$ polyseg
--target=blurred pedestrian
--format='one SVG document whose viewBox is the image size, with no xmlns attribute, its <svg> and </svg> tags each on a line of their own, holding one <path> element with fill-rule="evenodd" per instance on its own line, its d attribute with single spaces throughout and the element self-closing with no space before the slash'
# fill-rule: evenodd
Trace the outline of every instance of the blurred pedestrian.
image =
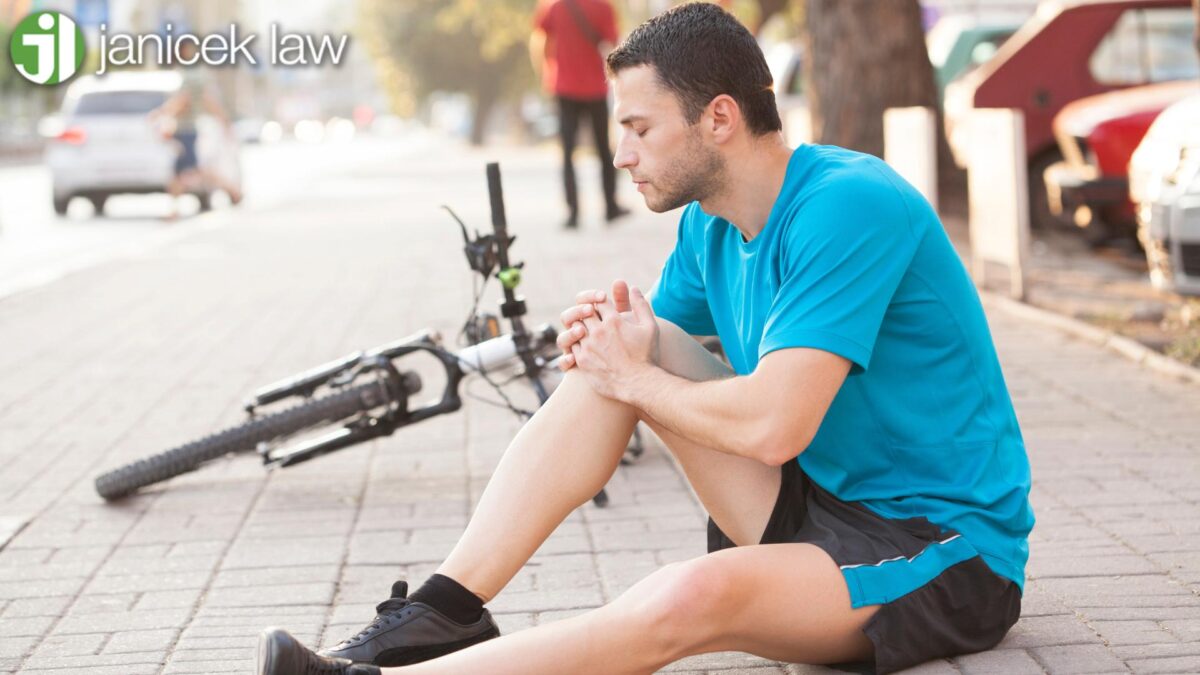
<svg viewBox="0 0 1200 675">
<path fill-rule="evenodd" d="M 536 68 L 541 69 L 544 87 L 556 97 L 559 115 L 559 130 L 563 156 L 563 178 L 568 215 L 564 225 L 568 228 L 578 228 L 579 209 L 578 194 L 573 161 L 580 121 L 586 119 L 591 128 L 597 153 L 601 163 L 602 184 L 605 201 L 605 218 L 608 223 L 629 213 L 616 202 L 616 180 L 608 134 L 608 88 L 602 58 L 617 40 L 615 13 L 609 0 L 541 0 L 535 16 L 531 53 Z"/>
<path fill-rule="evenodd" d="M 197 121 L 200 115 L 206 113 L 216 119 L 225 135 L 230 133 L 230 122 L 220 102 L 210 89 L 204 71 L 197 67 L 184 68 L 180 89 L 149 114 L 152 119 L 165 121 L 164 128 L 178 145 L 178 153 L 174 168 L 174 174 L 167 191 L 173 199 L 169 219 L 177 217 L 176 198 L 186 190 L 196 188 L 197 184 L 203 183 L 206 190 L 214 186 L 226 192 L 231 202 L 236 205 L 242 200 L 242 191 L 237 184 L 219 171 L 201 165 L 197 151 L 198 126 Z M 194 61 L 196 47 L 188 42 L 182 42 L 179 49 L 179 57 L 182 62 Z"/>
</svg>

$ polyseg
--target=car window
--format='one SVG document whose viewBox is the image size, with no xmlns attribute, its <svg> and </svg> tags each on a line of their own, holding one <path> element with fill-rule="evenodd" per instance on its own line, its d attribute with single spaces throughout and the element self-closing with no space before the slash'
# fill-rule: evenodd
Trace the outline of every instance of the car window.
<svg viewBox="0 0 1200 675">
<path fill-rule="evenodd" d="M 982 39 L 972 48 L 969 68 L 972 69 L 979 66 L 991 59 L 1007 39 L 1011 36 L 1012 32 L 1004 32 L 989 35 Z"/>
<path fill-rule="evenodd" d="M 1200 65 L 1194 45 L 1195 16 L 1192 10 L 1187 8 L 1130 9 L 1125 11 L 1099 45 L 1089 61 L 1093 77 L 1101 84 L 1116 86 L 1126 86 L 1197 77 L 1200 73 Z"/>
<path fill-rule="evenodd" d="M 155 91 L 111 91 L 87 93 L 81 96 L 73 111 L 74 115 L 102 115 L 147 113 L 161 105 L 166 99 L 166 93 Z"/>
</svg>

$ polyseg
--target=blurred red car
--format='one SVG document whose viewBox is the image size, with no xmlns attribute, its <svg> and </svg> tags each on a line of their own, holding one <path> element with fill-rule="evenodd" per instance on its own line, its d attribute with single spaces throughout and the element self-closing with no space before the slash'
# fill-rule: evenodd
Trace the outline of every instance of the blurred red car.
<svg viewBox="0 0 1200 675">
<path fill-rule="evenodd" d="M 1129 193 L 1129 166 L 1132 155 L 1159 114 L 1169 106 L 1200 91 L 1200 81 L 1187 80 L 1132 88 L 1080 99 L 1064 107 L 1054 120 L 1054 134 L 1064 159 L 1050 166 L 1043 175 L 1051 213 L 1088 231 L 1089 239 L 1098 243 L 1114 235 L 1133 235 L 1136 230 L 1135 209 Z"/>
<path fill-rule="evenodd" d="M 944 106 L 946 133 L 957 163 L 966 166 L 968 140 L 964 120 L 974 108 L 1015 108 L 1024 115 L 1030 193 L 1031 223 L 1039 226 L 1052 222 L 1042 184 L 1042 171 L 1061 158 L 1053 135 L 1052 120 L 1066 104 L 1081 98 L 1128 87 L 1196 77 L 1200 72 L 1193 41 L 1195 18 L 1191 0 L 1046 0 L 1020 29 L 1002 45 L 994 57 L 947 87 Z"/>
</svg>

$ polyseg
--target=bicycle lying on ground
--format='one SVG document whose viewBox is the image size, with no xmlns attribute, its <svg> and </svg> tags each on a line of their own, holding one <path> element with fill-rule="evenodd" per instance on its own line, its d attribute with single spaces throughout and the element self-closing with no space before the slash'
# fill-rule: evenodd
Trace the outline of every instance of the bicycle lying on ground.
<svg viewBox="0 0 1200 675">
<path fill-rule="evenodd" d="M 510 264 L 509 248 L 516 238 L 508 234 L 498 163 L 486 165 L 494 233 L 470 237 L 464 223 L 445 206 L 462 230 L 465 253 L 471 270 L 483 277 L 483 284 L 477 288 L 472 309 L 462 331 L 470 345 L 456 353 L 445 349 L 437 332 L 427 330 L 375 348 L 345 356 L 258 390 L 244 407 L 250 418 L 244 423 L 99 475 L 95 481 L 96 492 L 107 501 L 122 498 L 139 489 L 197 469 L 206 463 L 234 453 L 257 451 L 268 468 L 285 468 L 372 439 L 391 435 L 396 429 L 461 409 L 460 386 L 467 375 L 478 374 L 499 394 L 505 407 L 527 418 L 532 412 L 515 407 L 500 385 L 490 379 L 489 372 L 520 370 L 512 379 L 523 379 L 532 387 L 540 404 L 546 401 L 557 380 L 557 331 L 548 323 L 529 331 L 524 325 L 525 301 L 514 293 L 521 280 L 522 263 Z M 416 371 L 399 369 L 396 361 L 418 352 L 433 355 L 445 371 L 445 385 L 440 399 L 412 409 L 409 400 L 423 388 Z M 499 314 L 510 322 L 510 333 L 501 334 L 499 317 L 478 310 L 479 300 L 493 275 L 504 289 Z M 635 431 L 622 463 L 637 459 L 643 452 L 639 431 Z M 299 397 L 304 400 L 291 407 L 264 413 L 262 407 Z M 603 489 L 592 501 L 602 507 L 609 501 Z M 285 442 L 303 433 L 307 438 L 289 446 Z M 322 427 L 337 427 L 326 433 L 313 434 Z"/>
</svg>

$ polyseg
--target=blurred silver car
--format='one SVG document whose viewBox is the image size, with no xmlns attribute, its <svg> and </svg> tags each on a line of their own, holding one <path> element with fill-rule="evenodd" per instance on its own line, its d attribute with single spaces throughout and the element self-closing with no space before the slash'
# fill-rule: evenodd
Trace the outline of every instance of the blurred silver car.
<svg viewBox="0 0 1200 675">
<path fill-rule="evenodd" d="M 97 213 L 101 213 L 108 198 L 116 194 L 137 194 L 165 192 L 173 177 L 180 146 L 171 137 L 169 131 L 156 124 L 148 115 L 181 89 L 182 77 L 178 72 L 115 72 L 102 78 L 90 76 L 81 78 L 72 84 L 66 93 L 59 118 L 44 131 L 49 137 L 46 153 L 46 163 L 52 175 L 54 210 L 62 216 L 75 196 L 91 200 Z M 201 181 L 187 189 L 199 199 L 201 211 L 210 209 L 213 186 Z M 218 133 L 209 136 L 225 140 L 226 134 Z"/>
<path fill-rule="evenodd" d="M 1159 115 L 1134 153 L 1130 162 L 1130 193 L 1137 206 L 1139 239 L 1146 251 L 1152 283 L 1159 288 L 1200 296 L 1200 93 L 1173 104 Z"/>
</svg>

